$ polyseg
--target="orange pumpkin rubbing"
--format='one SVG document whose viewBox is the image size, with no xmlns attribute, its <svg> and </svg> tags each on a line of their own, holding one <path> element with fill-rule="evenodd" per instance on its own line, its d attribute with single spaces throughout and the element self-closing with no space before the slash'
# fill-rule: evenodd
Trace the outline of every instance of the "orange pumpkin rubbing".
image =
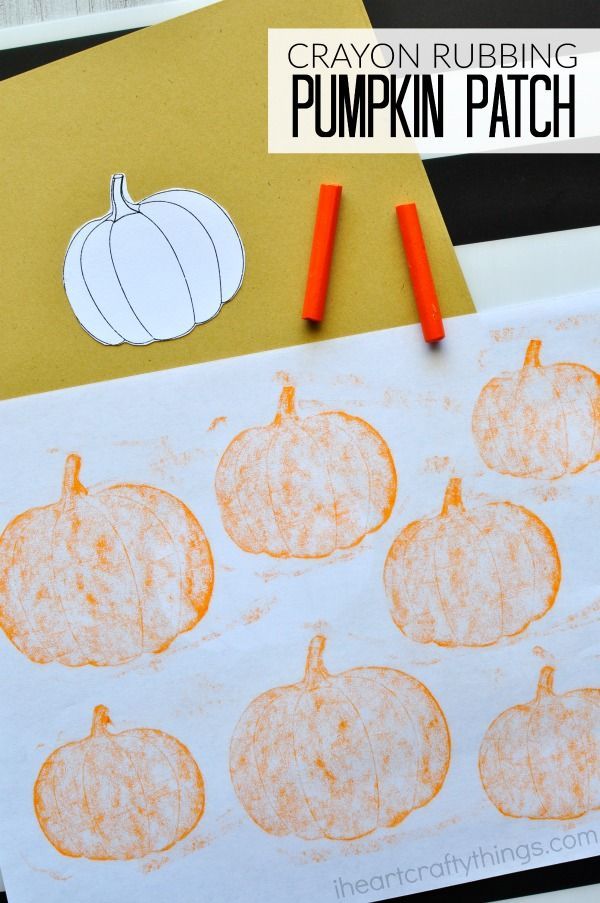
<svg viewBox="0 0 600 903">
<path fill-rule="evenodd" d="M 372 426 L 361 419 L 339 411 L 299 418 L 295 408 L 295 388 L 286 385 L 281 393 L 278 412 L 270 425 L 246 430 L 235 437 L 223 454 L 216 474 L 216 492 L 225 529 L 238 546 L 251 553 L 266 553 L 274 557 L 319 558 L 356 545 L 368 534 L 379 529 L 390 515 L 396 497 L 396 475 L 392 456 L 385 442 Z"/>
<path fill-rule="evenodd" d="M 590 811 L 600 809 L 600 690 L 585 688 L 557 695 L 553 690 L 554 668 L 547 666 L 541 670 L 536 696 L 532 701 L 509 708 L 495 719 L 486 732 L 479 752 L 479 770 L 484 789 L 491 802 L 506 816 L 536 819 L 566 819 L 578 817 Z"/>
<path fill-rule="evenodd" d="M 29 510 L 12 520 L 0 538 L 0 625 L 14 645 L 33 661 L 42 663 L 56 661 L 68 666 L 121 664 L 144 652 L 161 652 L 179 633 L 189 630 L 206 614 L 213 586 L 213 564 L 209 545 L 198 521 L 183 503 L 165 491 L 148 486 L 123 484 L 88 491 L 79 480 L 81 458 L 71 454 L 66 461 L 61 499 L 54 504 Z"/>
<path fill-rule="evenodd" d="M 91 735 L 82 740 L 69 743 L 55 750 L 43 764 L 34 786 L 34 807 L 39 824 L 50 843 L 63 855 L 98 860 L 129 860 L 166 850 L 188 835 L 198 823 L 204 811 L 204 787 L 202 775 L 189 750 L 177 739 L 159 730 L 141 728 L 111 734 L 106 727 L 111 723 L 106 706 L 97 706 L 94 711 Z"/>
<path fill-rule="evenodd" d="M 576 473 L 600 458 L 600 376 L 588 367 L 575 363 L 558 363 L 545 366 L 540 363 L 541 340 L 534 339 L 529 342 L 522 370 L 493 378 L 482 390 L 475 406 L 472 419 L 472 428 L 481 456 L 488 467 L 498 472 L 518 477 L 554 479 L 570 473 Z"/>
<path fill-rule="evenodd" d="M 450 762 L 450 740 L 445 717 L 430 691 L 414 677 L 387 667 L 359 667 L 337 674 L 329 674 L 322 661 L 325 638 L 319 635 L 310 642 L 304 678 L 300 683 L 271 690 L 254 700 L 242 716 L 234 732 L 230 752 L 230 771 L 235 792 L 250 817 L 266 832 L 276 835 L 294 835 L 307 839 L 351 840 L 369 834 L 378 827 L 395 827 L 413 810 L 424 806 L 441 790 Z"/>
<path fill-rule="evenodd" d="M 391 546 L 384 568 L 385 589 L 392 606 L 392 617 L 403 633 L 412 640 L 444 646 L 484 646 L 521 632 L 534 620 L 543 616 L 554 603 L 560 583 L 561 572 L 559 555 L 551 532 L 537 516 L 525 508 L 508 502 L 497 502 L 466 508 L 462 500 L 461 479 L 453 478 L 448 482 L 441 514 L 415 521 L 404 528 Z"/>
</svg>

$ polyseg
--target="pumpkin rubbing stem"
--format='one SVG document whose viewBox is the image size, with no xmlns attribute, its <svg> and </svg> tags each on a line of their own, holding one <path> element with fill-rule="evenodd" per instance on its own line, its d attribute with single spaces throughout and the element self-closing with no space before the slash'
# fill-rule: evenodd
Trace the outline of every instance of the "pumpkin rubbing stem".
<svg viewBox="0 0 600 903">
<path fill-rule="evenodd" d="M 92 721 L 91 736 L 108 735 L 107 726 L 112 723 L 110 717 L 108 708 L 103 705 L 97 705 L 94 710 Z"/>
<path fill-rule="evenodd" d="M 273 422 L 275 426 L 280 423 L 284 417 L 296 416 L 296 405 L 295 400 L 296 390 L 294 386 L 284 386 L 280 394 L 277 412 Z"/>
<path fill-rule="evenodd" d="M 313 689 L 329 677 L 329 673 L 326 668 L 323 662 L 323 654 L 326 643 L 326 638 L 321 635 L 316 635 L 309 644 L 304 677 L 304 683 L 307 689 Z"/>
<path fill-rule="evenodd" d="M 541 367 L 540 354 L 542 344 L 541 340 L 537 339 L 531 339 L 527 347 L 523 367 Z"/>
<path fill-rule="evenodd" d="M 542 668 L 538 682 L 537 691 L 535 701 L 538 702 L 545 697 L 549 695 L 554 695 L 554 680 L 555 668 L 551 666 L 546 666 Z"/>
<path fill-rule="evenodd" d="M 112 176 L 110 186 L 111 214 L 111 218 L 115 221 L 120 218 L 129 214 L 139 212 L 137 204 L 135 205 L 127 190 L 126 178 L 124 174 L 120 173 Z"/>
<path fill-rule="evenodd" d="M 441 513 L 443 517 L 455 510 L 459 510 L 464 511 L 465 509 L 462 498 L 462 478 L 451 478 L 448 483 L 445 493 Z"/>
<path fill-rule="evenodd" d="M 66 458 L 62 484 L 62 498 L 66 501 L 76 495 L 88 495 L 86 487 L 80 482 L 79 478 L 82 462 L 81 457 L 76 454 L 70 454 Z"/>
</svg>

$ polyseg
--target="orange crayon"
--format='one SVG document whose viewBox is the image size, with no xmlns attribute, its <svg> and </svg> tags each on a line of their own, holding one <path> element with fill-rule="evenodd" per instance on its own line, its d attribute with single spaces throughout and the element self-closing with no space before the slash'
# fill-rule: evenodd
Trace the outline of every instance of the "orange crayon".
<svg viewBox="0 0 600 903">
<path fill-rule="evenodd" d="M 306 320 L 319 322 L 323 319 L 330 273 L 342 187 L 336 184 L 321 184 L 316 217 L 302 316 Z"/>
<path fill-rule="evenodd" d="M 414 203 L 396 205 L 396 211 L 416 302 L 423 333 L 425 340 L 430 343 L 440 341 L 445 335 L 442 317 L 416 207 Z"/>
</svg>

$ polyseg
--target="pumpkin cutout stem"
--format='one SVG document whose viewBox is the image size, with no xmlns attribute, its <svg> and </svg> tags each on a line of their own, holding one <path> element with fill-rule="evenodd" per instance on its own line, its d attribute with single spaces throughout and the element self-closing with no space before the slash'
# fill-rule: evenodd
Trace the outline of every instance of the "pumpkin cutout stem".
<svg viewBox="0 0 600 903">
<path fill-rule="evenodd" d="M 62 486 L 62 498 L 66 504 L 76 496 L 88 495 L 87 489 L 81 482 L 79 477 L 82 461 L 80 456 L 76 454 L 71 454 L 66 457 Z"/>
<path fill-rule="evenodd" d="M 94 708 L 92 722 L 92 726 L 90 736 L 92 737 L 105 736 L 109 734 L 107 726 L 112 723 L 110 717 L 108 708 L 103 705 L 99 705 Z"/>
<path fill-rule="evenodd" d="M 542 344 L 541 340 L 537 339 L 533 339 L 528 343 L 524 360 L 523 368 L 534 367 L 541 367 L 540 355 Z"/>
<path fill-rule="evenodd" d="M 546 697 L 554 695 L 554 680 L 555 668 L 551 666 L 546 666 L 541 669 L 535 701 L 539 702 Z"/>
<path fill-rule="evenodd" d="M 139 208 L 134 203 L 128 193 L 127 188 L 125 175 L 120 173 L 112 176 L 110 187 L 111 213 L 111 218 L 114 222 L 124 216 L 139 212 Z"/>
<path fill-rule="evenodd" d="M 318 635 L 310 642 L 307 655 L 305 672 L 304 677 L 304 686 L 309 690 L 316 688 L 319 684 L 330 676 L 323 662 L 323 654 L 327 640 L 324 636 Z"/>
<path fill-rule="evenodd" d="M 295 400 L 296 390 L 294 386 L 284 386 L 279 397 L 278 408 L 276 415 L 273 421 L 274 426 L 280 424 L 283 419 L 287 417 L 292 417 L 296 416 L 296 404 Z"/>
<path fill-rule="evenodd" d="M 445 493 L 441 513 L 442 516 L 446 516 L 455 510 L 464 511 L 465 509 L 462 498 L 462 478 L 451 478 L 448 483 Z"/>
</svg>

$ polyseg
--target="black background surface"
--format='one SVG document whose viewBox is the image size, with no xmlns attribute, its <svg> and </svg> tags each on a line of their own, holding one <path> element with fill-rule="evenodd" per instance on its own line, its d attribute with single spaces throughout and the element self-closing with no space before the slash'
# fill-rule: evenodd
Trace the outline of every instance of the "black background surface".
<svg viewBox="0 0 600 903">
<path fill-rule="evenodd" d="M 425 164 L 454 245 L 600 224 L 600 162 L 597 155 L 552 154 L 478 154 L 428 160 Z M 420 27 L 453 28 L 531 27 L 582 28 L 600 27 L 600 0 L 495 0 L 364 0 L 374 27 Z M 489 903 L 511 897 L 592 883 L 600 880 L 600 856 L 574 862 L 542 868 L 399 898 L 417 900 L 421 903 Z M 119 32 L 0 51 L 0 79 L 9 77 L 114 38 L 127 32 Z M 0 893 L 0 903 L 6 903 L 6 896 Z M 122 903 L 126 901 L 107 900 L 107 903 Z"/>
</svg>

